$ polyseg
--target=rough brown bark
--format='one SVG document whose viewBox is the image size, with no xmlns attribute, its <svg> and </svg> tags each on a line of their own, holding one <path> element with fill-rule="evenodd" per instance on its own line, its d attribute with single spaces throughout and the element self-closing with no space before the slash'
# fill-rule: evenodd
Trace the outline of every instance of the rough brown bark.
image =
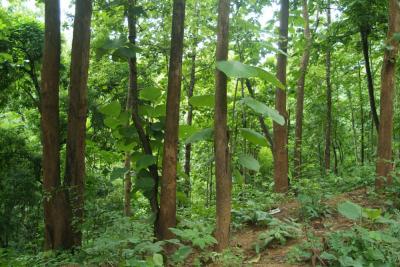
<svg viewBox="0 0 400 267">
<path fill-rule="evenodd" d="M 302 149 L 302 131 L 303 121 L 304 99 L 304 95 L 305 79 L 309 62 L 311 46 L 311 42 L 312 42 L 310 30 L 307 0 L 303 0 L 303 7 L 304 29 L 304 36 L 306 43 L 305 49 L 304 49 L 301 61 L 300 70 L 300 76 L 297 82 L 296 110 L 296 116 L 295 137 L 294 160 L 294 178 L 301 178 L 301 171 L 302 159 L 301 155 Z"/>
<path fill-rule="evenodd" d="M 330 151 L 332 140 L 331 142 L 332 126 L 332 99 L 331 76 L 331 46 L 330 37 L 328 37 L 328 40 L 326 52 L 326 92 L 327 114 L 325 132 L 325 155 L 324 153 L 325 172 L 329 171 L 330 167 Z M 331 23 L 331 19 L 330 0 L 328 0 L 327 13 L 327 26 L 328 31 Z"/>
<path fill-rule="evenodd" d="M 393 169 L 392 158 L 393 119 L 393 101 L 395 88 L 396 72 L 396 64 L 399 47 L 399 41 L 393 38 L 394 33 L 400 32 L 400 3 L 396 0 L 389 0 L 389 24 L 387 36 L 388 44 L 392 49 L 385 49 L 381 78 L 381 95 L 380 114 L 381 118 L 378 136 L 377 163 L 376 164 L 376 181 L 375 183 L 377 190 L 392 182 L 392 178 L 390 173 Z"/>
<path fill-rule="evenodd" d="M 227 110 L 227 76 L 222 72 L 216 69 L 215 76 L 215 100 L 214 123 L 214 142 L 215 164 L 216 188 L 216 224 L 215 237 L 217 241 L 216 250 L 221 251 L 227 247 L 229 243 L 230 224 L 231 214 L 231 190 L 232 184 L 230 166 L 230 159 L 228 141 Z M 216 54 L 216 61 L 227 60 L 229 45 L 229 22 L 230 0 L 219 0 L 218 5 L 217 41 Z"/>
<path fill-rule="evenodd" d="M 43 59 L 41 74 L 41 124 L 43 148 L 43 174 L 44 206 L 45 249 L 69 249 L 73 244 L 70 223 L 70 215 L 68 212 L 67 204 L 64 191 L 61 187 L 60 175 L 59 126 L 59 92 L 61 39 L 60 38 L 60 8 L 59 1 L 55 0 L 45 0 L 45 39 Z"/>
<path fill-rule="evenodd" d="M 368 34 L 369 29 L 364 27 L 360 27 L 360 32 L 362 47 L 364 59 L 365 68 L 367 76 L 367 81 L 369 97 L 371 111 L 374 122 L 377 132 L 379 131 L 379 120 L 377 112 L 374 94 L 374 87 L 372 73 L 370 65 L 369 51 Z"/>
<path fill-rule="evenodd" d="M 286 92 L 280 88 L 276 88 L 275 104 L 275 108 L 285 119 L 285 125 L 282 126 L 274 122 L 273 126 L 274 144 L 275 149 L 274 152 L 274 170 L 275 192 L 287 192 L 289 183 L 288 180 L 288 162 L 287 139 L 287 126 L 288 116 L 286 108 Z M 288 36 L 289 1 L 290 0 L 281 0 L 280 18 L 279 41 L 278 48 L 286 53 L 287 52 Z M 287 56 L 282 53 L 278 53 L 277 58 L 277 78 L 280 80 L 282 84 L 286 85 L 286 76 Z"/>
<path fill-rule="evenodd" d="M 72 45 L 71 54 L 70 82 L 69 93 L 68 125 L 67 130 L 66 160 L 65 177 L 64 182 L 68 190 L 69 199 L 72 211 L 73 219 L 76 223 L 77 227 L 73 228 L 73 239 L 74 245 L 78 246 L 81 244 L 82 234 L 80 228 L 83 218 L 84 200 L 83 196 L 85 181 L 85 145 L 86 129 L 87 107 L 87 86 L 89 62 L 90 36 L 90 29 L 92 9 L 92 0 L 77 0 L 76 2 Z"/>
<path fill-rule="evenodd" d="M 167 98 L 166 109 L 167 107 L 166 124 L 162 167 L 163 165 L 162 173 L 160 203 L 159 226 L 159 239 L 171 239 L 174 235 L 168 228 L 176 226 L 176 192 L 178 141 L 179 116 L 182 70 L 183 41 L 184 37 L 185 1 L 186 0 L 174 0 L 173 6 L 170 59 L 169 68 Z"/>
</svg>

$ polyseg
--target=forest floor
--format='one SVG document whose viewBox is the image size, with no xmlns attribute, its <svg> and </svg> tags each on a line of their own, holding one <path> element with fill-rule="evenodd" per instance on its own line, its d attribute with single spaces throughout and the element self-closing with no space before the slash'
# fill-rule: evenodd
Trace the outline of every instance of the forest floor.
<svg viewBox="0 0 400 267">
<path fill-rule="evenodd" d="M 314 264 L 304 264 L 300 265 L 292 264 L 288 264 L 286 255 L 294 245 L 298 244 L 307 239 L 303 230 L 303 235 L 296 239 L 290 240 L 284 246 L 278 245 L 268 249 L 257 255 L 254 249 L 254 244 L 260 234 L 268 229 L 268 227 L 252 226 L 247 226 L 234 233 L 230 243 L 231 248 L 239 248 L 244 252 L 245 260 L 244 266 L 257 266 L 274 267 L 297 266 L 311 266 Z M 313 220 L 309 223 L 303 226 L 308 227 L 307 231 L 312 231 L 314 235 L 323 239 L 326 234 L 339 230 L 347 229 L 354 225 L 354 222 L 348 220 L 334 211 L 330 216 L 320 218 Z M 331 210 L 336 210 L 337 204 L 345 200 L 349 200 L 362 206 L 373 207 L 380 207 L 377 203 L 369 198 L 365 188 L 362 188 L 335 196 L 327 200 L 326 204 L 333 208 Z M 281 211 L 273 216 L 276 218 L 281 219 L 298 219 L 300 205 L 298 201 L 294 200 L 286 203 L 281 203 L 279 207 Z M 209 265 L 209 267 L 220 266 L 214 263 Z"/>
</svg>

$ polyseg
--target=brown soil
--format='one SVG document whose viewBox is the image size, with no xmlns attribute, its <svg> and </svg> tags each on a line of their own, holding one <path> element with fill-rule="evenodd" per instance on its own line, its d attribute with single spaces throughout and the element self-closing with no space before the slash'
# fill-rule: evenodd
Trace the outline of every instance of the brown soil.
<svg viewBox="0 0 400 267">
<path fill-rule="evenodd" d="M 244 252 L 246 264 L 243 266 L 257 266 L 274 267 L 297 266 L 312 266 L 307 264 L 299 265 L 292 265 L 287 263 L 286 256 L 287 254 L 293 246 L 302 242 L 306 238 L 303 236 L 297 239 L 289 241 L 285 246 L 277 246 L 273 248 L 270 248 L 258 255 L 254 252 L 253 245 L 260 233 L 267 230 L 267 228 L 248 226 L 233 234 L 230 244 L 231 248 L 240 248 Z M 330 216 L 323 218 L 316 219 L 310 223 L 311 229 L 315 235 L 323 237 L 322 236 L 329 232 L 350 228 L 354 223 L 335 213 Z M 373 202 L 369 199 L 365 187 L 354 191 L 341 194 L 330 199 L 325 203 L 335 209 L 338 203 L 348 200 L 366 207 L 380 207 L 379 203 Z M 297 218 L 298 216 L 299 203 L 296 200 L 280 205 L 281 212 L 273 216 L 280 219 L 291 218 Z M 207 266 L 219 266 L 214 263 L 214 264 Z"/>
</svg>

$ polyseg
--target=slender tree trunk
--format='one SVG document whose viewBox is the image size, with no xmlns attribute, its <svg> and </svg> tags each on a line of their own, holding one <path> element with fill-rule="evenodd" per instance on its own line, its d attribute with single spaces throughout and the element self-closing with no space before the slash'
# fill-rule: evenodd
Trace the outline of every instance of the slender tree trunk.
<svg viewBox="0 0 400 267">
<path fill-rule="evenodd" d="M 169 71 L 168 82 L 167 101 L 166 105 L 167 107 L 166 126 L 164 144 L 162 179 L 160 201 L 160 209 L 159 226 L 160 234 L 159 239 L 171 239 L 174 235 L 168 228 L 176 226 L 176 184 L 178 144 L 179 114 L 182 71 L 183 40 L 184 38 L 185 0 L 174 0 L 173 5 L 172 30 L 171 37 L 171 45 Z"/>
<path fill-rule="evenodd" d="M 70 203 L 72 211 L 73 219 L 77 223 L 74 229 L 73 237 L 74 245 L 78 247 L 81 243 L 82 235 L 80 227 L 83 221 L 84 198 L 83 197 L 85 181 L 85 147 L 86 129 L 87 107 L 87 86 L 89 62 L 90 36 L 90 29 L 92 9 L 92 4 L 91 0 L 77 0 L 76 3 L 72 46 L 71 55 L 70 81 L 69 96 L 68 122 L 67 133 L 66 158 L 65 178 L 64 181 L 68 189 Z"/>
<path fill-rule="evenodd" d="M 326 84 L 327 114 L 325 134 L 325 169 L 327 173 L 330 168 L 330 149 L 331 145 L 332 123 L 332 99 L 331 76 L 331 45 L 330 36 L 328 36 L 328 39 L 326 55 Z M 331 23 L 331 19 L 330 0 L 328 0 L 327 13 L 327 23 L 328 31 Z"/>
<path fill-rule="evenodd" d="M 357 134 L 355 124 L 355 113 L 351 91 L 347 88 L 346 87 L 346 91 L 350 105 L 351 113 L 351 121 L 353 136 L 354 151 L 355 159 L 355 160 L 358 165 L 359 159 L 358 161 L 358 157 L 357 138 Z"/>
<path fill-rule="evenodd" d="M 287 125 L 288 117 L 286 107 L 286 92 L 280 88 L 276 88 L 275 108 L 285 119 L 285 125 L 282 126 L 274 122 L 273 126 L 274 140 L 274 169 L 275 191 L 278 192 L 286 192 L 288 189 L 288 162 L 287 139 Z M 281 0 L 280 18 L 279 41 L 278 48 L 286 53 L 287 52 L 288 36 L 289 1 L 290 0 Z M 278 52 L 277 59 L 277 77 L 282 84 L 286 85 L 286 77 L 287 55 Z"/>
<path fill-rule="evenodd" d="M 190 174 L 191 168 L 190 164 L 191 160 L 191 143 L 185 145 L 185 159 L 184 170 L 188 180 L 185 188 L 186 196 L 188 197 L 190 196 L 191 188 Z M 194 47 L 192 53 L 191 62 L 190 81 L 187 95 L 188 99 L 189 100 L 193 95 L 193 93 L 195 85 L 196 77 L 195 73 L 196 69 L 196 47 L 197 43 L 195 40 L 194 45 Z M 190 127 L 192 125 L 193 115 L 193 107 L 189 102 L 188 104 L 188 110 L 186 122 Z"/>
<path fill-rule="evenodd" d="M 399 41 L 394 38 L 394 34 L 400 32 L 400 3 L 396 0 L 389 0 L 389 25 L 387 34 L 388 44 L 392 48 L 385 50 L 384 58 L 382 67 L 381 82 L 381 99 L 380 112 L 381 120 L 378 135 L 377 163 L 376 166 L 376 188 L 379 189 L 392 182 L 392 178 L 390 173 L 393 169 L 392 158 L 393 119 L 393 101 L 395 88 L 396 72 L 396 64 L 399 47 Z"/>
<path fill-rule="evenodd" d="M 227 76 L 222 72 L 216 69 L 215 76 L 215 100 L 214 123 L 214 137 L 215 159 L 216 191 L 216 225 L 215 236 L 217 241 L 216 250 L 221 251 L 228 247 L 229 241 L 231 210 L 231 189 L 232 185 L 230 165 L 230 158 L 228 142 L 227 109 Z M 229 22 L 230 0 L 219 0 L 218 5 L 217 43 L 216 52 L 216 61 L 227 60 L 229 45 Z"/>
<path fill-rule="evenodd" d="M 43 163 L 42 161 L 43 170 L 44 211 L 45 249 L 67 249 L 73 247 L 71 220 L 66 197 L 64 190 L 61 187 L 60 170 L 59 107 L 60 54 L 61 50 L 60 27 L 60 5 L 58 0 L 45 0 L 45 38 L 43 60 L 41 75 L 41 124 L 43 148 Z"/>
<path fill-rule="evenodd" d="M 259 119 L 260 126 L 266 139 L 267 139 L 272 151 L 274 151 L 273 139 L 269 129 L 267 125 L 265 123 L 264 119 L 262 115 L 258 115 L 258 121 Z M 255 98 L 254 90 L 253 90 L 249 79 L 246 79 L 246 86 L 251 97 L 254 98 Z"/>
<path fill-rule="evenodd" d="M 302 148 L 302 130 L 303 122 L 304 100 L 304 95 L 305 79 L 309 62 L 311 46 L 311 42 L 312 42 L 309 24 L 309 20 L 307 0 L 303 0 L 303 17 L 305 22 L 304 29 L 304 35 L 306 42 L 305 49 L 302 56 L 300 68 L 300 76 L 297 82 L 296 112 L 295 140 L 294 159 L 294 178 L 301 178 L 301 170 L 302 160 L 301 156 Z"/>
<path fill-rule="evenodd" d="M 360 32 L 362 47 L 365 65 L 366 75 L 367 73 L 367 79 L 369 98 L 371 111 L 375 126 L 377 131 L 379 130 L 379 120 L 376 108 L 374 93 L 374 87 L 372 73 L 370 64 L 369 53 L 368 32 L 369 31 L 368 27 L 360 27 Z"/>
<path fill-rule="evenodd" d="M 128 59 L 129 73 L 129 82 L 127 95 L 126 108 L 127 112 L 132 112 L 134 108 L 137 109 L 137 103 L 138 102 L 133 101 L 133 96 L 137 91 L 138 86 L 137 83 L 137 59 L 135 51 L 133 57 Z M 132 215 L 131 204 L 131 193 L 132 183 L 130 171 L 131 163 L 131 157 L 130 152 L 125 152 L 125 161 L 124 166 L 126 170 L 124 181 L 124 213 L 127 217 Z M 134 12 L 134 9 L 136 5 L 136 0 L 129 0 L 126 13 L 127 15 L 128 26 L 128 30 L 129 34 L 128 39 L 131 44 L 136 45 L 136 16 Z M 132 104 L 135 102 L 135 106 Z"/>
</svg>

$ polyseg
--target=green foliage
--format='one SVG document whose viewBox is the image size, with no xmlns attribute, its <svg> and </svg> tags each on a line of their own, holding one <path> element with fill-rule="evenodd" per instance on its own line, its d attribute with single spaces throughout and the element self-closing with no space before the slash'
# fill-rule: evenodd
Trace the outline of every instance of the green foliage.
<svg viewBox="0 0 400 267">
<path fill-rule="evenodd" d="M 247 128 L 241 128 L 240 131 L 243 137 L 252 143 L 258 145 L 263 146 L 267 146 L 268 144 L 266 138 L 262 135 L 251 129 Z"/>
<path fill-rule="evenodd" d="M 253 171 L 258 172 L 260 168 L 260 165 L 258 161 L 251 155 L 240 154 L 238 158 L 238 160 L 239 164 L 248 169 Z"/>
<path fill-rule="evenodd" d="M 301 235 L 301 230 L 299 224 L 289 220 L 283 221 L 273 218 L 268 223 L 269 227 L 267 231 L 260 234 L 257 241 L 254 245 L 254 248 L 257 254 L 271 246 L 276 243 L 283 245 L 290 239 L 297 238 Z"/>
<path fill-rule="evenodd" d="M 216 239 L 212 235 L 213 227 L 208 226 L 201 222 L 197 223 L 186 221 L 181 224 L 183 229 L 175 228 L 170 228 L 171 231 L 181 240 L 185 242 L 189 242 L 193 245 L 191 246 L 203 249 L 217 243 Z"/>
<path fill-rule="evenodd" d="M 251 108 L 254 112 L 263 116 L 268 116 L 273 120 L 279 124 L 282 125 L 286 124 L 283 116 L 279 114 L 279 112 L 266 106 L 266 105 L 258 101 L 251 97 L 246 97 L 241 100 L 243 104 Z"/>
<path fill-rule="evenodd" d="M 214 107 L 215 103 L 215 98 L 213 95 L 202 95 L 198 96 L 194 96 L 189 99 L 189 102 L 192 106 L 197 107 Z"/>
<path fill-rule="evenodd" d="M 211 140 L 213 137 L 213 128 L 207 128 L 196 132 L 186 139 L 185 144 L 194 143 L 200 141 Z"/>
<path fill-rule="evenodd" d="M 300 210 L 299 208 L 300 216 L 301 217 L 305 219 L 310 220 L 318 218 L 329 215 L 332 213 L 331 209 L 328 205 L 324 203 L 324 199 L 321 193 L 315 192 L 317 193 L 309 194 L 300 194 L 297 198 L 300 204 Z"/>
</svg>

